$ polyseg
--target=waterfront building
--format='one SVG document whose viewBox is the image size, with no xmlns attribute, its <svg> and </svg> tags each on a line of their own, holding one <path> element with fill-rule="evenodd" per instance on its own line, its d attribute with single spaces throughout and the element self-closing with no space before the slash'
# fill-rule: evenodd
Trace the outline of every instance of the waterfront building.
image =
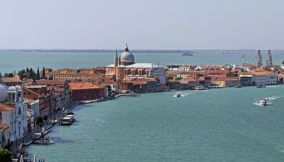
<svg viewBox="0 0 284 162">
<path fill-rule="evenodd" d="M 213 76 L 215 77 L 211 77 L 211 87 L 214 88 L 232 87 L 240 86 L 240 79 L 236 77 L 227 77 L 217 76 Z"/>
<path fill-rule="evenodd" d="M 97 100 L 96 99 L 104 98 L 105 96 L 105 88 L 101 85 L 97 83 L 85 82 L 71 82 L 73 83 L 69 83 L 69 88 L 71 92 L 72 99 L 76 101 Z"/>
<path fill-rule="evenodd" d="M 124 90 L 131 90 L 137 92 L 152 92 L 159 91 L 159 89 L 157 89 L 158 85 L 158 83 L 156 79 L 154 78 L 150 78 L 151 77 L 147 78 L 125 78 L 121 83 L 121 89 Z"/>
<path fill-rule="evenodd" d="M 228 77 L 230 78 L 225 78 L 225 87 L 237 87 L 241 85 L 240 82 L 240 78 L 236 77 Z"/>
<path fill-rule="evenodd" d="M 22 80 L 17 76 L 13 76 L 15 77 L 3 77 L 1 78 L 2 82 L 3 83 L 8 86 L 12 86 L 21 85 L 22 84 Z"/>
<path fill-rule="evenodd" d="M 155 78 L 157 81 L 157 86 L 166 84 L 165 69 L 164 67 L 160 67 L 159 65 L 155 65 L 151 63 L 135 63 L 135 59 L 133 54 L 129 51 L 127 45 L 124 51 L 119 57 L 117 53 L 116 54 L 114 60 L 114 64 L 112 64 L 106 67 L 106 76 L 109 77 L 113 78 L 118 81 L 122 83 L 128 83 L 132 81 L 139 80 L 147 80 L 147 78 Z M 119 89 L 123 89 L 127 87 L 123 86 Z M 134 81 L 133 84 L 135 84 Z"/>
<path fill-rule="evenodd" d="M 254 85 L 258 86 L 269 85 L 273 85 L 277 84 L 278 80 L 278 75 L 270 71 L 258 70 L 253 70 L 255 71 L 250 71 L 250 73 L 252 76 L 252 81 Z"/>
<path fill-rule="evenodd" d="M 71 93 L 69 89 L 69 86 L 68 81 L 64 80 L 36 80 L 36 83 L 34 84 L 41 85 L 46 85 L 47 87 L 48 92 L 52 94 L 51 107 L 52 107 L 54 112 L 56 111 L 57 112 L 63 111 L 67 109 L 71 106 Z"/>
<path fill-rule="evenodd" d="M 55 70 L 49 69 L 45 71 L 45 74 L 48 79 L 57 80 L 64 80 L 62 81 L 68 80 L 72 81 L 76 80 L 89 81 L 96 81 L 105 76 L 106 69 L 103 67 L 98 67 L 96 68 L 88 68 L 74 69 L 70 69 L 68 68 Z"/>
<path fill-rule="evenodd" d="M 215 76 L 216 77 L 211 77 L 211 87 L 214 88 L 222 88 L 226 86 L 225 81 L 225 77 Z"/>
<path fill-rule="evenodd" d="M 240 75 L 239 73 L 240 82 L 241 86 L 253 86 L 253 78 L 252 80 L 253 77 L 254 76 L 248 73 L 241 73 Z"/>
</svg>

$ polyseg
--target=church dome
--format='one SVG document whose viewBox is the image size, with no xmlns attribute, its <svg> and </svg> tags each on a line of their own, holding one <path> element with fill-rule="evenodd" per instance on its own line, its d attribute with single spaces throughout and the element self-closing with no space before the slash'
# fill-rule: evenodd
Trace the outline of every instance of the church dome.
<svg viewBox="0 0 284 162">
<path fill-rule="evenodd" d="M 0 85 L 0 102 L 2 102 L 6 100 L 7 91 L 7 87 L 5 85 L 1 84 Z"/>
<path fill-rule="evenodd" d="M 121 53 L 120 60 L 122 64 L 124 63 L 129 64 L 133 64 L 135 61 L 134 56 L 129 50 L 127 46 L 126 47 L 123 53 Z"/>
</svg>

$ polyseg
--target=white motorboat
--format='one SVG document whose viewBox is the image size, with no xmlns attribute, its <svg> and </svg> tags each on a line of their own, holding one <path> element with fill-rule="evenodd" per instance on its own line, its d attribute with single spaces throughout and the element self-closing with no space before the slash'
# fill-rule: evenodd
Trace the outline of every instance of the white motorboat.
<svg viewBox="0 0 284 162">
<path fill-rule="evenodd" d="M 182 94 L 178 93 L 174 96 L 178 98 L 182 96 L 180 95 Z"/>
<path fill-rule="evenodd" d="M 67 115 L 66 116 L 62 118 L 61 123 L 61 125 L 71 125 L 75 120 L 74 114 L 72 113 L 67 113 Z"/>
<path fill-rule="evenodd" d="M 206 86 L 200 85 L 198 86 L 197 87 L 196 85 L 195 90 L 207 90 L 209 88 L 204 87 Z"/>
<path fill-rule="evenodd" d="M 34 141 L 34 144 L 45 145 L 55 144 L 54 143 L 54 141 L 53 141 L 48 138 L 44 138 Z"/>
<path fill-rule="evenodd" d="M 267 106 L 267 98 L 263 98 L 259 99 L 257 103 L 259 104 L 257 105 L 263 106 Z"/>
</svg>

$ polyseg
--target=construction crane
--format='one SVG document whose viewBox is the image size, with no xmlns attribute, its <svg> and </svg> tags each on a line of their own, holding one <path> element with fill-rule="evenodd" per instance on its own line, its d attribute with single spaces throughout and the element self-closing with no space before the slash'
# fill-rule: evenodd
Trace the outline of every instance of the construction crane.
<svg viewBox="0 0 284 162">
<path fill-rule="evenodd" d="M 258 59 L 257 64 L 260 68 L 263 64 L 262 63 L 262 57 L 261 52 L 262 51 L 258 50 Z"/>
<path fill-rule="evenodd" d="M 272 57 L 271 50 L 268 50 L 268 55 L 269 59 L 268 64 L 271 68 L 273 65 Z"/>
<path fill-rule="evenodd" d="M 246 56 L 243 54 L 242 53 L 241 57 L 243 64 L 246 64 L 247 62 Z"/>
</svg>

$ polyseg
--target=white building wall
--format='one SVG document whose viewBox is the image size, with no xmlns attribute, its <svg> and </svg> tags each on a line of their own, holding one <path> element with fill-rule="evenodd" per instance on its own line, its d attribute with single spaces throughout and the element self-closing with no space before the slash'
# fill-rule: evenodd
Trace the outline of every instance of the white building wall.
<svg viewBox="0 0 284 162">
<path fill-rule="evenodd" d="M 253 78 L 253 83 L 254 81 L 256 85 L 273 85 L 277 84 L 278 76 L 276 75 L 254 75 Z"/>
<path fill-rule="evenodd" d="M 150 72 L 150 76 L 152 76 L 159 79 L 161 84 L 166 84 L 166 78 L 165 69 L 161 67 L 155 67 L 151 69 Z"/>
</svg>

